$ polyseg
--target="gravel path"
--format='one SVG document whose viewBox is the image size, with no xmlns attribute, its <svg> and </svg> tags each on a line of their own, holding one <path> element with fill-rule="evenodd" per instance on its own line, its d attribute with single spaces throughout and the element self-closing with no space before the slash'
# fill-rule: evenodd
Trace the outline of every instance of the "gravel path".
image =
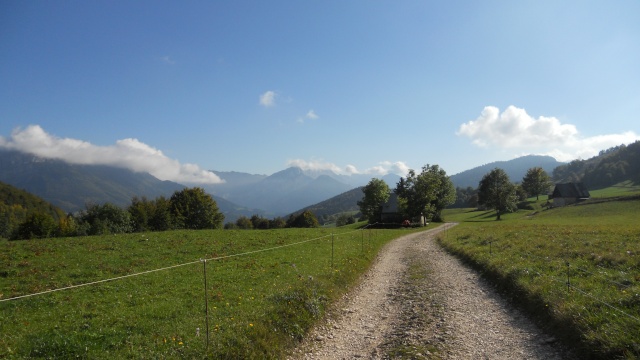
<svg viewBox="0 0 640 360">
<path fill-rule="evenodd" d="M 354 290 L 345 296 L 335 308 L 330 311 L 325 322 L 318 326 L 294 352 L 292 359 L 385 359 L 389 358 L 424 359 L 561 359 L 571 357 L 559 347 L 554 338 L 544 334 L 525 317 L 499 297 L 478 275 L 443 250 L 435 241 L 435 235 L 454 224 L 446 224 L 438 228 L 407 235 L 393 241 L 383 249 L 372 268 Z"/>
</svg>

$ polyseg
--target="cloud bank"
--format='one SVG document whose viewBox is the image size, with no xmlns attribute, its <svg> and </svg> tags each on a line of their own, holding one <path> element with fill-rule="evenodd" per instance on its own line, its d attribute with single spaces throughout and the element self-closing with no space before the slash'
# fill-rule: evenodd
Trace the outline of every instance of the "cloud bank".
<svg viewBox="0 0 640 360">
<path fill-rule="evenodd" d="M 183 183 L 215 184 L 224 182 L 212 172 L 200 169 L 198 165 L 186 163 L 182 164 L 176 160 L 168 158 L 161 151 L 133 138 L 118 140 L 114 145 L 106 146 L 97 146 L 85 141 L 68 138 L 59 138 L 47 133 L 39 125 L 31 125 L 24 129 L 16 128 L 8 139 L 0 136 L 0 148 L 30 153 L 44 158 L 59 159 L 72 164 L 97 165 L 109 165 L 128 169 L 137 172 L 147 172 L 161 180 L 168 180 Z"/>
<path fill-rule="evenodd" d="M 536 119 L 529 115 L 525 110 L 510 105 L 501 113 L 497 107 L 487 105 L 477 119 L 463 124 L 459 128 L 456 135 L 469 137 L 474 144 L 480 147 L 495 147 L 552 156 L 561 161 L 568 161 L 580 158 L 587 158 L 597 155 L 599 151 L 622 144 L 628 144 L 640 139 L 632 130 L 621 134 L 612 134 L 589 137 L 582 137 L 574 124 L 562 124 L 558 118 L 541 116 Z"/>
<path fill-rule="evenodd" d="M 383 175 L 392 173 L 405 176 L 410 168 L 403 162 L 396 162 L 384 161 L 373 167 L 366 169 L 363 171 L 358 170 L 355 166 L 350 164 L 343 167 L 338 166 L 332 163 L 316 160 L 308 161 L 300 159 L 288 160 L 287 165 L 301 168 L 302 170 L 321 171 L 328 170 L 340 175 L 356 175 L 360 174 Z"/>
</svg>

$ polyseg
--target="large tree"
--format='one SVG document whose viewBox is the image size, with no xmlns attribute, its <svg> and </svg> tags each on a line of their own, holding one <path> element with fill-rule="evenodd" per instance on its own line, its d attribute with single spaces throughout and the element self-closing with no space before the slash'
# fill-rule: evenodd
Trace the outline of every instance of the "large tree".
<svg viewBox="0 0 640 360">
<path fill-rule="evenodd" d="M 478 193 L 478 203 L 496 211 L 497 216 L 496 220 L 500 220 L 502 213 L 514 211 L 517 207 L 516 187 L 511 182 L 505 171 L 499 168 L 495 168 L 494 170 L 484 175 L 479 184 Z"/>
<path fill-rule="evenodd" d="M 212 229 L 221 228 L 224 220 L 224 216 L 219 210 L 217 204 L 214 199 L 201 188 L 196 187 L 192 188 L 187 188 L 180 191 L 176 191 L 170 198 L 170 207 L 176 228 L 183 229 Z"/>
<path fill-rule="evenodd" d="M 372 178 L 369 182 L 362 190 L 364 194 L 363 199 L 357 203 L 363 216 L 367 218 L 370 223 L 372 223 L 379 219 L 382 206 L 388 201 L 391 192 L 389 186 L 382 179 Z"/>
<path fill-rule="evenodd" d="M 408 173 L 406 178 L 401 178 L 396 187 L 395 192 L 400 198 L 400 202 L 407 216 L 414 218 L 420 216 L 431 217 L 433 221 L 442 221 L 442 210 L 447 206 L 455 202 L 456 196 L 455 188 L 444 170 L 437 165 L 427 165 L 422 168 L 422 172 L 418 175 L 412 168 Z"/>
<path fill-rule="evenodd" d="M 540 194 L 547 194 L 552 184 L 549 176 L 543 168 L 539 167 L 533 167 L 528 170 L 522 181 L 522 188 L 526 191 L 529 196 L 536 196 L 536 200 L 538 200 Z"/>
</svg>

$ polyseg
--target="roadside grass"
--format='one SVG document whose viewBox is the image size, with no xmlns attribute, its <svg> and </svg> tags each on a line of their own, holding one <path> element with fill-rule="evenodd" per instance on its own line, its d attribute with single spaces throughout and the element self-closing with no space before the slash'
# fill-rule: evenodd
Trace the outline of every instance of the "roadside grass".
<svg viewBox="0 0 640 360">
<path fill-rule="evenodd" d="M 148 359 L 171 358 L 281 358 L 324 313 L 327 306 L 341 296 L 369 266 L 380 248 L 390 240 L 415 230 L 357 230 L 362 223 L 339 228 L 317 229 L 176 231 L 138 234 L 0 242 L 0 358 L 82 358 L 101 359 L 124 358 Z M 70 286 L 117 278 L 124 278 L 12 300 L 7 299 Z M 206 266 L 206 307 L 204 267 Z"/>
<path fill-rule="evenodd" d="M 439 237 L 438 241 L 447 249 L 460 257 L 492 281 L 505 296 L 525 309 L 538 324 L 576 350 L 581 358 L 607 359 L 614 358 L 640 358 L 640 223 L 637 215 L 640 211 L 640 200 L 631 200 L 585 203 L 575 206 L 545 210 L 540 205 L 547 201 L 542 199 L 535 204 L 537 210 L 521 211 L 503 217 L 502 221 L 487 217 L 484 212 L 464 210 L 446 214 L 447 220 L 461 223 Z M 619 189 L 608 189 L 595 193 L 603 196 L 619 196 Z"/>
</svg>

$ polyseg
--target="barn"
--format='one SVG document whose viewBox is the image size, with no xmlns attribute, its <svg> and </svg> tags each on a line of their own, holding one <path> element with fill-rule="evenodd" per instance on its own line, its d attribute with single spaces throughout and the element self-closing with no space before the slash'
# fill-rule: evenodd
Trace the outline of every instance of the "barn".
<svg viewBox="0 0 640 360">
<path fill-rule="evenodd" d="M 398 224 L 402 223 L 403 219 L 399 209 L 398 198 L 397 194 L 391 193 L 387 202 L 382 205 L 380 215 L 380 223 L 394 223 Z"/>
<path fill-rule="evenodd" d="M 553 199 L 553 206 L 557 207 L 560 206 L 564 206 L 572 204 L 589 199 L 590 198 L 590 194 L 586 187 L 585 187 L 583 183 L 575 183 L 571 182 L 567 183 L 556 184 L 556 185 L 550 199 Z"/>
</svg>

